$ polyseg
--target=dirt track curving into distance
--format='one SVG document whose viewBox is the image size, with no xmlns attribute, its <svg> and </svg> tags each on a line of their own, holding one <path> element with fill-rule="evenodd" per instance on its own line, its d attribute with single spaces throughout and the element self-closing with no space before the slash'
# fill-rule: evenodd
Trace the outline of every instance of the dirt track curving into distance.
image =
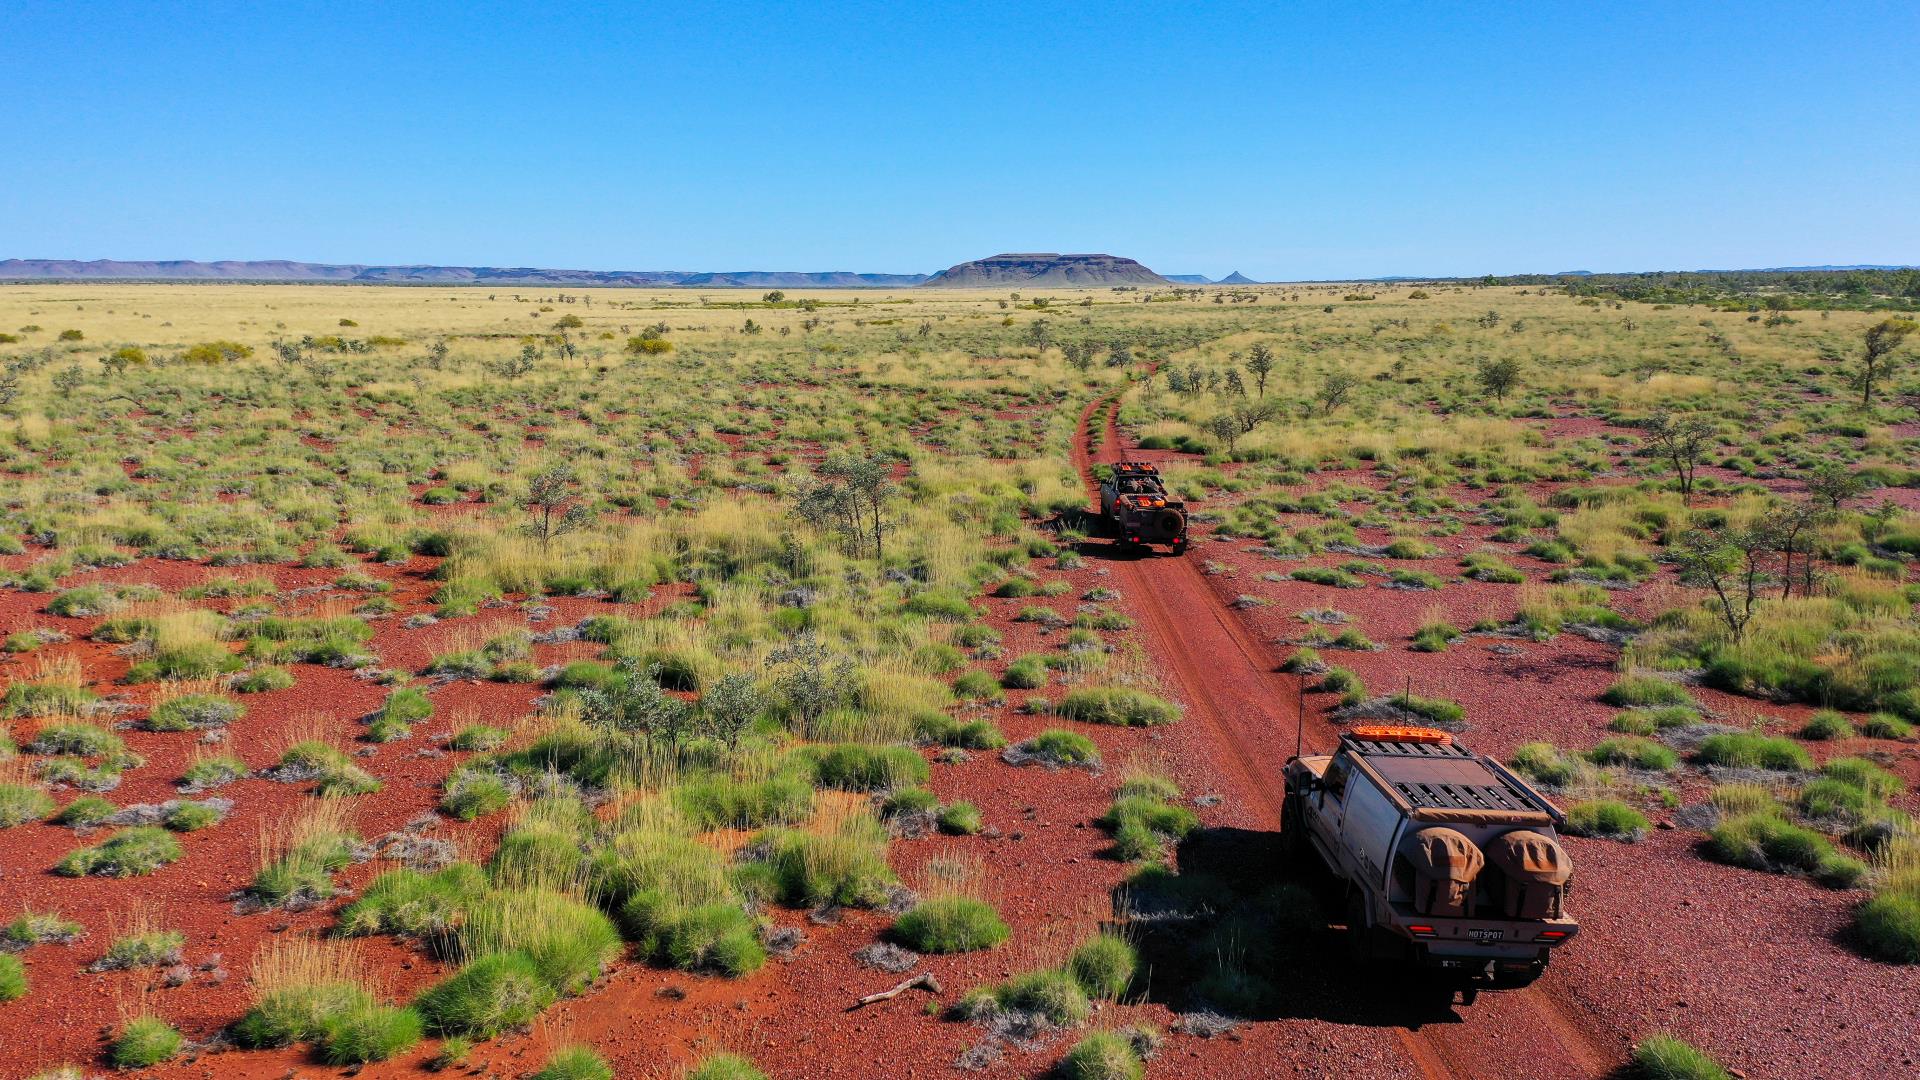
<svg viewBox="0 0 1920 1080">
<path fill-rule="evenodd" d="M 1231 782 L 1254 796 L 1250 809 L 1262 827 L 1278 831 L 1281 818 L 1281 768 L 1300 738 L 1308 753 L 1332 747 L 1338 730 L 1323 717 L 1302 708 L 1300 680 L 1277 671 L 1278 658 L 1228 609 L 1190 557 L 1155 555 L 1114 560 L 1115 574 L 1141 620 L 1138 630 L 1142 646 L 1163 664 L 1185 704 L 1187 721 L 1202 725 L 1219 750 L 1215 762 Z M 1452 1021 L 1392 1027 L 1412 1072 L 1427 1077 L 1528 1077 L 1532 1080 L 1591 1080 L 1607 1075 L 1617 1062 L 1617 1052 L 1602 1050 L 1553 995 L 1552 969 L 1539 984 L 1524 991 L 1483 994 L 1475 1006 L 1455 1010 Z M 1091 495 L 1096 489 L 1092 466 L 1122 460 L 1116 417 L 1119 399 L 1111 395 L 1089 402 L 1079 420 L 1073 447 L 1074 463 Z M 1103 435 L 1096 451 L 1092 438 L 1096 417 Z"/>
</svg>

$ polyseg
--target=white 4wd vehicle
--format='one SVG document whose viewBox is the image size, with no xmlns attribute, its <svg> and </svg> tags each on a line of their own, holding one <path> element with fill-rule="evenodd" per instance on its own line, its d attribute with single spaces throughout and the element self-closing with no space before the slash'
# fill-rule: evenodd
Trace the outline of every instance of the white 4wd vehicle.
<svg viewBox="0 0 1920 1080">
<path fill-rule="evenodd" d="M 1346 924 L 1354 955 L 1362 961 L 1397 959 L 1436 973 L 1470 1005 L 1481 989 L 1524 988 L 1543 972 L 1551 951 L 1573 937 L 1579 927 L 1566 910 L 1572 866 L 1554 831 L 1565 818 L 1533 788 L 1499 763 L 1459 745 L 1444 731 L 1379 725 L 1346 732 L 1333 755 L 1294 758 L 1287 763 L 1282 840 L 1290 856 L 1316 852 L 1346 893 Z"/>
</svg>

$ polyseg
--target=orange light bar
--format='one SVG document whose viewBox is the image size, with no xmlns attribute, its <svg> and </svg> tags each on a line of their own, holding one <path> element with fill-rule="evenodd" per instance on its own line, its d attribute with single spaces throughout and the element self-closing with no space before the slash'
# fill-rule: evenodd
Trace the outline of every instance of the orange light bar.
<svg viewBox="0 0 1920 1080">
<path fill-rule="evenodd" d="M 1355 738 L 1367 741 L 1421 743 L 1448 745 L 1452 743 L 1451 735 L 1438 729 L 1395 725 L 1362 725 L 1354 728 L 1351 733 Z"/>
</svg>

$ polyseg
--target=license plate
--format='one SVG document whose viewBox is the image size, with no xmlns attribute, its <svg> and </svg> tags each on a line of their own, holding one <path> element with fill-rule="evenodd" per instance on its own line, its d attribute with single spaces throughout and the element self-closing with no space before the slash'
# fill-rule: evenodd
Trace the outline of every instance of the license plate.
<svg viewBox="0 0 1920 1080">
<path fill-rule="evenodd" d="M 1470 928 L 1467 934 L 1475 940 L 1482 942 L 1495 942 L 1504 939 L 1506 933 L 1503 929 Z"/>
</svg>

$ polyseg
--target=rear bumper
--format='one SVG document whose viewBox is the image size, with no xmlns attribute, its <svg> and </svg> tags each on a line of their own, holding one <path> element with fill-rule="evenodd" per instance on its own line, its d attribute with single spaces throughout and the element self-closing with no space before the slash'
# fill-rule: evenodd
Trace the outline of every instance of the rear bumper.
<svg viewBox="0 0 1920 1080">
<path fill-rule="evenodd" d="M 1410 943 L 1418 960 L 1437 966 L 1483 966 L 1489 963 L 1519 963 L 1537 959 L 1543 964 L 1550 951 L 1572 939 L 1578 933 L 1578 924 L 1570 919 L 1542 920 L 1499 920 L 1416 916 L 1390 928 L 1390 932 Z"/>
</svg>

